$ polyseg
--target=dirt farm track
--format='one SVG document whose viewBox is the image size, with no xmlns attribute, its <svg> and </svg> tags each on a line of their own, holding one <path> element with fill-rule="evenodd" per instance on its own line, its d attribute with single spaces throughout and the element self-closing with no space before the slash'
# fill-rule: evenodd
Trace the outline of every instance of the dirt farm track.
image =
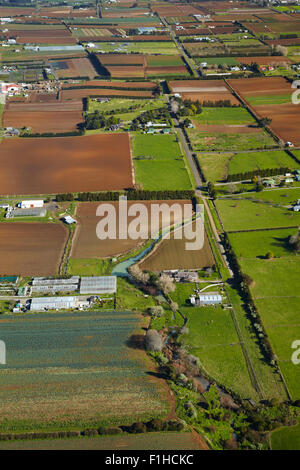
<svg viewBox="0 0 300 470">
<path fill-rule="evenodd" d="M 1 144 L 1 155 L 0 159 L 2 170 L 0 176 L 0 191 L 2 195 L 49 194 L 76 192 L 110 190 L 119 190 L 133 186 L 132 166 L 130 148 L 129 137 L 127 133 L 118 133 L 76 137 L 44 138 L 31 138 L 4 140 Z"/>
</svg>

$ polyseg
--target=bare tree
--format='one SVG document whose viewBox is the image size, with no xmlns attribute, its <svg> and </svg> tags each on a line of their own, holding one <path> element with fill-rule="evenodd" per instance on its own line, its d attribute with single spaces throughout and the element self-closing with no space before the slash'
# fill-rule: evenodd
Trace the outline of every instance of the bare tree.
<svg viewBox="0 0 300 470">
<path fill-rule="evenodd" d="M 139 282 L 145 285 L 149 282 L 150 277 L 149 273 L 146 273 L 141 270 L 137 265 L 134 265 L 129 268 L 129 272 L 131 275 L 133 277 Z"/>
<path fill-rule="evenodd" d="M 157 330 L 151 329 L 149 330 L 148 330 L 146 335 L 145 338 L 145 346 L 147 351 L 158 352 L 156 351 L 161 351 L 163 347 L 163 342 L 161 337 Z"/>
<path fill-rule="evenodd" d="M 157 285 L 161 291 L 165 294 L 167 294 L 174 291 L 175 290 L 175 286 L 174 281 L 171 277 L 164 273 L 162 273 L 157 282 Z"/>
</svg>

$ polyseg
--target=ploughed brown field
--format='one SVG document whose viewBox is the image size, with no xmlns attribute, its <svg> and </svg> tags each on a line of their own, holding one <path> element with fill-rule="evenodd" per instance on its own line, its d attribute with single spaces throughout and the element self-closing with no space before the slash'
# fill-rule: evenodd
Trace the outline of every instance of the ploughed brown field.
<svg viewBox="0 0 300 470">
<path fill-rule="evenodd" d="M 86 97 L 93 96 L 106 97 L 122 96 L 132 98 L 138 97 L 147 98 L 152 98 L 153 96 L 152 91 L 119 90 L 110 89 L 90 88 L 85 88 L 83 89 L 65 89 L 61 90 L 60 95 L 60 100 L 71 100 L 75 99 L 75 100 Z M 125 67 L 121 67 L 123 68 L 125 73 Z"/>
<path fill-rule="evenodd" d="M 268 105 L 258 106 L 254 107 L 255 112 L 261 117 L 265 117 L 266 116 L 272 119 L 270 127 L 277 136 L 285 142 L 291 141 L 295 146 L 300 146 L 300 135 L 299 131 L 300 127 L 300 112 L 299 105 L 295 105 L 291 103 L 292 104 Z"/>
<path fill-rule="evenodd" d="M 12 102 L 7 102 L 2 118 L 2 125 L 5 127 L 10 127 L 22 128 L 23 126 L 30 127 L 33 132 L 51 132 L 56 133 L 77 130 L 77 125 L 83 121 L 82 113 L 83 107 L 82 101 L 68 101 L 62 102 L 57 100 L 50 102 L 43 103 L 38 102 L 36 103 L 26 102 L 22 103 Z"/>
<path fill-rule="evenodd" d="M 0 223 L 0 255 L 1 259 L 0 268 L 0 275 L 47 276 L 51 276 L 57 274 L 59 264 L 67 238 L 68 232 L 62 224 L 26 222 L 24 223 L 14 222 L 4 223 Z"/>
<path fill-rule="evenodd" d="M 205 92 L 199 93 L 190 93 L 188 92 L 180 93 L 183 99 L 187 99 L 193 101 L 198 101 L 202 103 L 206 101 L 210 101 L 215 102 L 221 100 L 221 101 L 228 100 L 229 100 L 231 104 L 235 104 L 238 105 L 240 104 L 237 98 L 227 91 L 226 92 L 220 93 Z"/>
<path fill-rule="evenodd" d="M 70 33 L 67 28 L 63 29 L 52 29 L 45 27 L 45 30 L 36 29 L 38 30 L 30 29 L 21 29 L 11 30 L 7 33 L 7 37 L 16 37 L 17 43 L 25 44 L 29 43 L 52 44 L 76 44 L 76 40 Z"/>
<path fill-rule="evenodd" d="M 128 201 L 128 209 L 135 204 L 141 204 L 147 208 L 148 215 L 148 221 L 137 229 L 141 232 L 141 237 L 134 241 L 128 237 L 125 239 L 119 239 L 119 202 L 109 202 L 115 209 L 117 217 L 117 238 L 114 240 L 109 239 L 103 240 L 97 239 L 96 230 L 97 224 L 104 218 L 96 215 L 97 207 L 101 204 L 106 204 L 106 202 L 100 202 L 82 203 L 77 206 L 76 219 L 78 223 L 75 234 L 71 256 L 74 258 L 102 258 L 116 256 L 129 251 L 146 242 L 151 234 L 150 216 L 152 204 L 166 204 L 171 207 L 174 204 L 179 204 L 183 211 L 184 204 L 190 205 L 190 201 L 184 200 L 175 200 L 171 201 Z M 180 213 L 171 213 L 170 218 L 171 225 L 180 222 Z M 169 225 L 169 219 L 167 216 L 163 218 L 161 217 L 159 223 L 160 228 L 167 228 Z M 128 219 L 128 226 L 135 217 L 131 215 Z"/>
<path fill-rule="evenodd" d="M 91 63 L 88 58 L 77 58 L 73 59 L 65 59 L 50 61 L 54 67 L 55 73 L 59 79 L 68 78 L 84 77 L 88 77 L 89 79 L 93 79 L 97 74 Z"/>
<path fill-rule="evenodd" d="M 154 82 L 132 82 L 114 81 L 114 82 L 102 80 L 90 80 L 82 83 L 80 86 L 91 87 L 110 87 L 120 89 L 118 88 L 123 88 L 128 89 L 126 88 L 141 89 L 152 89 L 156 88 L 156 83 Z M 66 89 L 70 87 L 74 87 L 74 84 L 70 84 L 66 83 L 67 84 L 62 84 L 62 89 Z"/>
<path fill-rule="evenodd" d="M 3 115 L 3 127 L 12 127 L 21 128 L 24 126 L 31 128 L 33 132 L 42 133 L 50 132 L 55 133 L 71 131 L 76 131 L 78 124 L 83 122 L 82 112 L 76 111 L 58 111 L 25 112 L 6 111 Z"/>
<path fill-rule="evenodd" d="M 281 65 L 287 63 L 287 64 L 292 63 L 292 60 L 287 57 L 279 56 L 267 56 L 265 57 L 240 57 L 236 58 L 237 61 L 242 64 L 250 64 L 255 62 L 259 65 Z"/>
<path fill-rule="evenodd" d="M 261 78 L 241 79 L 228 80 L 233 89 L 239 93 L 247 99 L 248 95 L 254 96 L 265 95 L 274 95 L 279 94 L 292 93 L 291 83 L 282 77 L 265 77 Z"/>
<path fill-rule="evenodd" d="M 291 101 L 291 104 L 249 105 L 260 118 L 265 117 L 272 119 L 270 126 L 271 130 L 281 139 L 285 142 L 291 141 L 296 146 L 300 146 L 300 136 L 299 132 L 300 122 L 300 111 L 299 106 L 294 105 Z M 271 78 L 254 78 L 250 80 L 240 79 L 230 80 L 232 87 L 243 96 L 246 101 L 248 97 L 267 95 L 279 95 L 290 94 L 291 96 L 295 89 L 291 88 L 291 83 L 281 77 L 273 77 Z"/>
<path fill-rule="evenodd" d="M 169 87 L 173 93 L 179 93 L 183 99 L 189 99 L 193 101 L 199 100 L 200 102 L 207 101 L 229 100 L 233 104 L 239 104 L 239 101 L 234 97 L 229 89 L 226 85 L 222 80 L 211 80 L 207 81 L 193 80 L 180 80 L 176 81 L 169 81 Z"/>
<path fill-rule="evenodd" d="M 129 137 L 127 133 L 118 133 L 114 134 L 104 134 L 76 137 L 7 139 L 2 141 L 0 161 L 2 170 L 0 174 L 0 194 L 18 194 L 22 195 L 31 194 L 50 194 L 70 192 L 117 190 L 133 187 L 133 179 L 131 155 Z"/>
<path fill-rule="evenodd" d="M 140 268 L 143 269 L 158 272 L 171 269 L 199 269 L 207 267 L 212 267 L 215 263 L 206 233 L 205 234 L 205 239 L 203 248 L 199 250 L 186 250 L 185 244 L 188 240 L 184 239 L 180 240 L 174 239 L 174 235 L 172 233 L 170 240 L 163 240 L 151 254 L 140 264 Z M 196 226 L 193 223 L 193 228 Z"/>
</svg>

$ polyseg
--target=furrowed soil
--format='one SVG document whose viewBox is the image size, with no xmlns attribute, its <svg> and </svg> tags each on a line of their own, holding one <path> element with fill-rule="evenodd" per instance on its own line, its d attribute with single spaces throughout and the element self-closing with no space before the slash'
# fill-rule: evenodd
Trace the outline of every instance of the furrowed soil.
<svg viewBox="0 0 300 470">
<path fill-rule="evenodd" d="M 2 194 L 50 194 L 72 192 L 119 190 L 133 186 L 133 180 L 129 136 L 124 133 L 75 137 L 47 138 L 33 138 L 5 140 L 1 142 L 1 154 L 0 161 L 3 168 L 0 177 L 0 190 Z"/>
<path fill-rule="evenodd" d="M 12 223 L 0 223 L 0 255 L 1 259 L 0 270 L 1 275 L 47 276 L 49 276 L 57 274 L 59 264 L 68 235 L 67 229 L 63 226 L 59 224 L 45 223 L 23 223 L 16 222 Z"/>
</svg>

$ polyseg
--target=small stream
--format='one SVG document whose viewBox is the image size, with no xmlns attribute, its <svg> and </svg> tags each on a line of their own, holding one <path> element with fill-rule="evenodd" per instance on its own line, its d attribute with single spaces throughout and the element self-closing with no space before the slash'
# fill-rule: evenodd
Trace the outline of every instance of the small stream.
<svg viewBox="0 0 300 470">
<path fill-rule="evenodd" d="M 132 265 L 139 261 L 147 255 L 154 247 L 170 230 L 169 226 L 168 228 L 164 230 L 161 234 L 156 237 L 151 245 L 143 250 L 138 254 L 132 257 L 131 257 L 124 261 L 117 264 L 112 270 L 112 275 L 123 277 L 130 277 L 128 270 Z M 174 226 L 173 232 L 182 225 L 182 221 L 180 223 Z M 194 222 L 192 218 L 191 220 L 185 221 L 185 224 Z"/>
</svg>

